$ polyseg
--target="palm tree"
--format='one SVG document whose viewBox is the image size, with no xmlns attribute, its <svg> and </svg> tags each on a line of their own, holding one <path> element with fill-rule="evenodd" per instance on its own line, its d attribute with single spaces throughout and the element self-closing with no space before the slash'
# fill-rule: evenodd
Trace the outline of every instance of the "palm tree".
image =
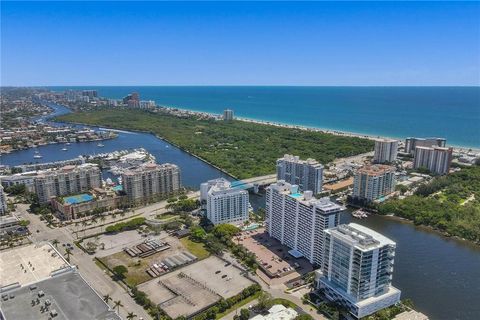
<svg viewBox="0 0 480 320">
<path fill-rule="evenodd" d="M 119 314 L 119 308 L 122 307 L 123 307 L 123 305 L 121 301 L 119 300 L 115 301 L 114 302 L 114 308 L 117 308 L 117 314 Z"/>
<path fill-rule="evenodd" d="M 106 218 L 103 214 L 100 218 L 100 219 L 102 223 L 101 229 L 103 232 L 103 224 L 105 223 L 106 219 Z"/>
<path fill-rule="evenodd" d="M 86 227 L 88 224 L 86 220 L 83 220 L 82 223 L 83 228 L 84 226 L 83 232 L 84 230 L 84 238 L 86 234 Z"/>
<path fill-rule="evenodd" d="M 129 320 L 131 320 L 135 318 L 136 317 L 138 316 L 132 312 L 129 312 L 126 318 Z"/>
<path fill-rule="evenodd" d="M 103 296 L 103 299 L 108 306 L 109 301 L 113 299 L 112 298 L 109 294 L 107 294 Z"/>
<path fill-rule="evenodd" d="M 65 251 L 66 256 L 67 255 L 66 259 L 69 263 L 70 261 L 70 255 L 74 255 L 73 254 L 69 248 L 66 248 Z"/>
<path fill-rule="evenodd" d="M 53 239 L 55 240 L 52 240 L 52 244 L 58 249 L 58 247 L 59 241 L 57 239 Z"/>
</svg>

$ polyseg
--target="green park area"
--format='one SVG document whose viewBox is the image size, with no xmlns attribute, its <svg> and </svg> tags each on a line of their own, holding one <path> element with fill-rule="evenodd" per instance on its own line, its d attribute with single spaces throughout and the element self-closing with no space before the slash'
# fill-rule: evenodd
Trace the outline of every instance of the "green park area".
<svg viewBox="0 0 480 320">
<path fill-rule="evenodd" d="M 196 155 L 238 178 L 243 179 L 275 173 L 275 160 L 285 154 L 293 154 L 305 158 L 313 158 L 325 164 L 337 158 L 351 156 L 372 151 L 374 144 L 371 140 L 353 137 L 341 136 L 319 132 L 239 121 L 226 122 L 215 120 L 202 120 L 194 116 L 180 117 L 161 112 L 151 112 L 139 110 L 118 109 L 114 111 L 105 108 L 92 111 L 78 112 L 65 115 L 57 119 L 61 121 L 73 122 L 112 127 L 119 129 L 151 132 L 177 145 L 183 149 Z"/>
<path fill-rule="evenodd" d="M 460 237 L 475 242 L 480 243 L 480 166 L 476 165 L 445 176 L 436 177 L 429 182 L 420 186 L 416 191 L 414 195 L 405 198 L 388 201 L 378 207 L 379 213 L 384 214 L 391 214 L 411 220 L 418 225 L 425 225 L 430 226 L 446 234 Z"/>
</svg>

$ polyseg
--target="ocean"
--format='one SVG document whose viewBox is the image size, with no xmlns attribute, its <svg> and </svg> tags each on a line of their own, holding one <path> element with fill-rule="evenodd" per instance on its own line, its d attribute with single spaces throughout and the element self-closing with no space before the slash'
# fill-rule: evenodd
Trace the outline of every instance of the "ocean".
<svg viewBox="0 0 480 320">
<path fill-rule="evenodd" d="M 448 145 L 476 148 L 480 148 L 480 87 L 304 87 L 264 86 L 87 86 L 80 87 L 49 87 L 53 90 L 78 89 L 97 89 L 100 96 L 118 99 L 132 92 L 138 92 L 142 100 L 152 100 L 161 105 L 220 114 L 226 108 L 234 109 L 235 116 L 294 125 L 298 125 L 377 136 L 383 136 L 403 139 L 410 136 L 419 137 L 446 137 Z"/>
</svg>

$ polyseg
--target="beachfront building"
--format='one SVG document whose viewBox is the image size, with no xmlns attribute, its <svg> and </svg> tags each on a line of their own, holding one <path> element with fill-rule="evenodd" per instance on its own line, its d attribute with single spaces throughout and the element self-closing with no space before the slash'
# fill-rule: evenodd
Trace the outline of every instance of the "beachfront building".
<svg viewBox="0 0 480 320">
<path fill-rule="evenodd" d="M 293 185 L 297 185 L 301 191 L 311 191 L 316 195 L 322 191 L 323 177 L 323 165 L 313 159 L 302 160 L 297 156 L 285 154 L 283 158 L 278 159 L 276 163 L 277 180 L 282 180 Z"/>
<path fill-rule="evenodd" d="M 391 166 L 379 164 L 375 164 L 373 165 L 368 165 L 358 169 L 354 177 L 354 181 L 352 198 L 356 200 L 366 201 L 368 202 L 376 200 L 393 192 L 395 187 L 395 168 Z"/>
<path fill-rule="evenodd" d="M 368 228 L 353 223 L 325 230 L 325 245 L 322 268 L 317 274 L 316 286 L 328 299 L 346 308 L 355 318 L 362 318 L 399 302 L 401 291 L 391 286 L 396 245 L 392 240 Z"/>
<path fill-rule="evenodd" d="M 397 160 L 398 145 L 399 141 L 390 139 L 375 139 L 375 145 L 373 161 L 375 163 L 391 163 Z"/>
<path fill-rule="evenodd" d="M 34 181 L 35 191 L 40 203 L 48 203 L 52 198 L 60 196 L 82 193 L 101 186 L 102 182 L 101 177 L 101 172 L 98 166 L 95 164 L 86 163 L 78 166 L 68 165 L 61 168 L 41 171 L 34 177 Z"/>
<path fill-rule="evenodd" d="M 0 216 L 6 215 L 7 211 L 7 203 L 6 196 L 3 189 L 3 187 L 0 183 Z"/>
<path fill-rule="evenodd" d="M 159 196 L 167 195 L 180 190 L 181 186 L 180 172 L 180 168 L 176 165 L 168 163 L 163 164 L 147 163 L 136 168 L 123 173 L 122 177 L 123 189 L 129 202 L 142 202 L 152 200 Z"/>
<path fill-rule="evenodd" d="M 405 139 L 405 153 L 409 153 L 414 156 L 416 146 L 425 147 L 445 147 L 446 145 L 446 139 L 444 138 L 418 138 L 410 137 Z"/>
<path fill-rule="evenodd" d="M 266 202 L 266 228 L 270 236 L 278 240 L 291 249 L 289 253 L 295 257 L 299 257 L 303 256 L 313 264 L 321 265 L 322 261 L 323 241 L 323 233 L 325 229 L 337 226 L 339 222 L 339 213 L 344 210 L 344 207 L 330 201 L 328 198 L 316 199 L 313 195 L 312 191 L 299 192 L 298 186 L 290 184 L 282 180 L 270 185 L 267 189 Z"/>
<path fill-rule="evenodd" d="M 206 217 L 214 224 L 226 223 L 230 223 L 239 225 L 248 220 L 249 216 L 248 208 L 249 202 L 248 192 L 242 189 L 232 188 L 231 183 L 223 178 L 218 178 L 220 179 L 211 180 L 205 183 L 202 183 L 200 187 L 200 200 L 206 213 Z"/>
<path fill-rule="evenodd" d="M 223 113 L 223 120 L 226 121 L 232 121 L 234 118 L 234 111 L 230 109 L 225 109 Z"/>
<path fill-rule="evenodd" d="M 436 147 L 424 147 L 418 146 L 415 148 L 414 163 L 414 169 L 423 168 L 427 169 L 432 173 L 441 175 L 448 174 L 451 165 L 453 149 L 452 148 Z"/>
</svg>

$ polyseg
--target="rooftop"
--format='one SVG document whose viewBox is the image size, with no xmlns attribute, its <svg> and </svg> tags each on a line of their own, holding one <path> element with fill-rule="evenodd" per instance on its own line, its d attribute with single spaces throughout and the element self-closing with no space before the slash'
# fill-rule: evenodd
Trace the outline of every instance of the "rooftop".
<svg viewBox="0 0 480 320">
<path fill-rule="evenodd" d="M 396 243 L 390 239 L 368 228 L 355 223 L 351 223 L 347 225 L 343 224 L 331 229 L 327 229 L 325 232 L 329 233 L 332 235 L 349 242 L 356 247 L 361 250 L 370 250 L 376 247 L 382 247 L 388 245 L 396 246 Z"/>
<path fill-rule="evenodd" d="M 278 180 L 277 182 L 270 185 L 269 188 L 276 190 L 283 195 L 287 195 L 295 200 L 300 202 L 305 205 L 310 206 L 314 206 L 322 211 L 326 213 L 334 211 L 342 211 L 346 209 L 342 206 L 333 202 L 327 197 L 319 199 L 313 197 L 313 193 L 310 191 L 300 192 L 297 185 L 292 185 L 288 183 L 283 180 Z"/>
<path fill-rule="evenodd" d="M 395 168 L 391 166 L 379 164 L 375 164 L 373 165 L 367 165 L 362 167 L 358 169 L 358 173 L 369 174 L 367 175 L 373 176 L 377 176 L 382 175 L 389 172 L 395 172 Z"/>
<path fill-rule="evenodd" d="M 70 268 L 69 264 L 58 253 L 48 242 L 42 245 L 30 245 L 0 252 L 0 288 L 9 285 L 16 283 L 23 285 L 37 282 L 49 277 L 53 272 L 63 268 Z"/>
<path fill-rule="evenodd" d="M 81 194 L 72 196 L 64 197 L 63 199 L 65 204 L 77 204 L 90 201 L 94 199 L 92 195 L 88 194 Z"/>
<path fill-rule="evenodd" d="M 1 308 L 2 317 L 6 320 L 14 320 L 18 319 L 27 320 L 36 320 L 53 318 L 57 320 L 120 320 L 121 318 L 112 310 L 107 306 L 103 300 L 85 281 L 75 269 L 73 269 L 40 281 L 31 286 L 26 286 L 14 288 L 2 293 Z M 48 306 L 48 311 L 44 311 L 44 306 Z M 52 315 L 56 313 L 56 317 Z"/>
</svg>

